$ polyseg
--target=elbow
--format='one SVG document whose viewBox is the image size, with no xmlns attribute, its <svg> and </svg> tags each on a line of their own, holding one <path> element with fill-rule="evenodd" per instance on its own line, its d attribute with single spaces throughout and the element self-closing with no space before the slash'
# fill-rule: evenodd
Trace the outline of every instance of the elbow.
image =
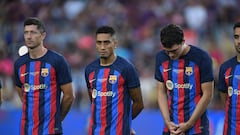
<svg viewBox="0 0 240 135">
<path fill-rule="evenodd" d="M 205 96 L 205 100 L 207 104 L 208 102 L 208 104 L 212 101 L 213 97 L 213 96 L 212 92 L 211 94 Z"/>
<path fill-rule="evenodd" d="M 65 97 L 66 101 L 72 104 L 74 102 L 75 98 L 75 96 L 73 95 L 66 95 Z"/>
<path fill-rule="evenodd" d="M 139 106 L 139 112 L 141 112 L 144 108 L 144 106 L 143 101 Z"/>
<path fill-rule="evenodd" d="M 209 96 L 209 103 L 213 98 L 214 94 L 213 91 L 215 90 L 212 90 L 211 94 Z"/>
<path fill-rule="evenodd" d="M 71 103 L 73 103 L 75 99 L 75 96 L 73 94 L 70 98 Z"/>
<path fill-rule="evenodd" d="M 144 108 L 144 104 L 142 102 L 141 109 L 142 111 Z"/>
</svg>

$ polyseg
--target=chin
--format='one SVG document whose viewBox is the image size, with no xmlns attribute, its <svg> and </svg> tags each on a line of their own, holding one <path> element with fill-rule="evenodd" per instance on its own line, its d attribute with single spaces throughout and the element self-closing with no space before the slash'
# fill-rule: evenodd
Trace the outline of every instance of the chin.
<svg viewBox="0 0 240 135">
<path fill-rule="evenodd" d="M 177 57 L 170 57 L 171 60 L 175 60 L 179 58 Z"/>
<path fill-rule="evenodd" d="M 107 59 L 107 56 L 100 56 L 101 59 Z"/>
</svg>

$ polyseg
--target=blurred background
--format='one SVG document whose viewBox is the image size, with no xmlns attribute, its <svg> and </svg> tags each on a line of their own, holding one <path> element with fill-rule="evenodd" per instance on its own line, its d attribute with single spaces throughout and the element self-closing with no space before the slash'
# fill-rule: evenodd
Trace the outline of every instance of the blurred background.
<svg viewBox="0 0 240 135">
<path fill-rule="evenodd" d="M 76 99 L 70 112 L 63 123 L 64 135 L 85 135 L 87 130 L 90 105 L 84 78 L 84 70 L 85 66 L 97 57 L 95 49 L 95 32 L 98 26 L 105 25 L 111 25 L 116 29 L 120 44 L 116 51 L 118 55 L 126 58 L 132 62 L 137 68 L 140 76 L 141 84 L 145 107 L 143 111 L 133 122 L 133 127 L 136 131 L 138 135 L 160 135 L 163 127 L 163 121 L 157 104 L 156 83 L 154 79 L 155 61 L 155 56 L 157 52 L 161 50 L 161 46 L 159 36 L 159 32 L 162 27 L 169 23 L 173 23 L 183 26 L 187 43 L 197 46 L 207 51 L 212 56 L 216 86 L 218 82 L 218 70 L 221 63 L 236 54 L 233 45 L 233 32 L 232 28 L 235 21 L 240 21 L 240 0 L 37 0 L 1 0 L 0 5 L 0 79 L 2 83 L 2 95 L 3 103 L 0 109 L 0 135 L 15 135 L 19 134 L 19 128 L 21 112 L 21 103 L 14 87 L 13 74 L 13 66 L 14 62 L 18 57 L 18 50 L 20 46 L 24 45 L 23 36 L 23 22 L 27 17 L 34 16 L 39 18 L 44 21 L 47 29 L 47 37 L 45 41 L 45 46 L 50 49 L 53 49 L 63 54 L 66 58 L 71 66 L 74 88 Z M 212 135 L 217 135 L 222 132 L 224 109 L 222 104 L 216 87 L 215 87 L 213 100 L 208 107 Z"/>
</svg>

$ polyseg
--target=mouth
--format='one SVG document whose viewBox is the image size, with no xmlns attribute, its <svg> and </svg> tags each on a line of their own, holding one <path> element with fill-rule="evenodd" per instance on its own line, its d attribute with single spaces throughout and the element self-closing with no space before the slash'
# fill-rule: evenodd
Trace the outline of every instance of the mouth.
<svg viewBox="0 0 240 135">
<path fill-rule="evenodd" d="M 99 52 L 100 55 L 102 55 L 106 54 L 106 52 Z"/>
<path fill-rule="evenodd" d="M 26 41 L 26 44 L 32 44 L 34 42 L 30 41 Z"/>
</svg>

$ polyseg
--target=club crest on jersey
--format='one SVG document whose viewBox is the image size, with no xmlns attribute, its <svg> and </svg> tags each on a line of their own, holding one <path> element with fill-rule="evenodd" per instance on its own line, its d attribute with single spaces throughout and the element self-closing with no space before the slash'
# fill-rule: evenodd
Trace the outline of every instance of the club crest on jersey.
<svg viewBox="0 0 240 135">
<path fill-rule="evenodd" d="M 49 73 L 49 72 L 48 68 L 42 68 L 41 71 L 41 76 L 43 77 L 47 77 Z"/>
<path fill-rule="evenodd" d="M 117 76 L 115 75 L 110 75 L 109 78 L 109 83 L 113 84 L 116 83 L 117 79 Z"/>
<path fill-rule="evenodd" d="M 167 80 L 166 82 L 166 86 L 168 90 L 172 90 L 174 87 L 173 82 L 171 80 Z"/>
<path fill-rule="evenodd" d="M 185 67 L 185 74 L 189 76 L 193 74 L 193 68 L 191 67 Z"/>
<path fill-rule="evenodd" d="M 231 97 L 233 93 L 233 89 L 230 85 L 230 87 L 228 87 L 228 93 L 229 97 Z"/>
<path fill-rule="evenodd" d="M 30 90 L 30 85 L 28 83 L 24 83 L 23 88 L 25 92 L 29 92 Z"/>
</svg>

